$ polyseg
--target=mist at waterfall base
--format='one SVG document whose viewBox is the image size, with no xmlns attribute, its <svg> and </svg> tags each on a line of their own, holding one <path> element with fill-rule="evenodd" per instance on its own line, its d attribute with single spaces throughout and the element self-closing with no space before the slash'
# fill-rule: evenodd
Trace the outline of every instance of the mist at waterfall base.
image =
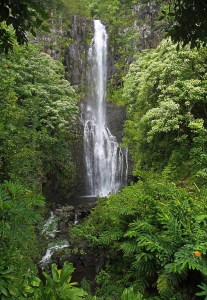
<svg viewBox="0 0 207 300">
<path fill-rule="evenodd" d="M 94 198 L 100 196 L 104 197 L 117 192 L 125 184 L 128 170 L 127 157 L 127 151 L 120 148 L 117 138 L 111 133 L 107 125 L 106 110 L 106 99 L 107 77 L 107 48 L 108 36 L 104 25 L 98 20 L 94 20 L 94 36 L 88 54 L 88 70 L 87 74 L 88 82 L 88 89 L 87 98 L 85 102 L 82 106 L 84 134 L 84 151 L 86 174 L 86 194 L 85 199 Z"/>
</svg>

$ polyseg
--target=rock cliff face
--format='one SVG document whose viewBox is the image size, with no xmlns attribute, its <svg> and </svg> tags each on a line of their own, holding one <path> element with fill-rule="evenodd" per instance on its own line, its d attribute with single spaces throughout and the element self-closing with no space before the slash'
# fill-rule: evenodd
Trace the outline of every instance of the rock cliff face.
<svg viewBox="0 0 207 300">
<path fill-rule="evenodd" d="M 71 27 L 68 34 L 70 40 L 70 44 L 68 48 L 65 53 L 64 63 L 66 67 L 66 71 L 68 72 L 68 79 L 73 86 L 81 85 L 81 89 L 84 89 L 84 84 L 86 84 L 87 57 L 89 48 L 93 35 L 94 31 L 93 24 L 93 20 L 84 18 L 86 17 L 78 16 L 73 16 L 72 19 Z M 113 57 L 111 53 L 110 46 L 108 52 L 108 79 L 112 76 L 115 71 Z"/>
<path fill-rule="evenodd" d="M 139 36 L 140 44 L 137 50 L 139 51 L 143 49 L 157 47 L 163 37 L 163 28 L 161 24 L 156 22 L 158 18 L 158 14 L 160 3 L 156 0 L 150 0 L 146 3 L 139 3 L 138 1 L 138 4 L 134 6 L 133 11 L 134 15 L 136 15 L 136 20 L 134 25 L 135 29 L 139 32 Z"/>
<path fill-rule="evenodd" d="M 69 79 L 70 82 L 73 86 L 82 85 L 85 83 L 86 79 L 87 55 L 89 47 L 93 34 L 93 21 L 80 16 L 73 16 L 72 20 L 71 29 L 69 33 L 70 44 L 65 54 L 65 64 Z"/>
</svg>

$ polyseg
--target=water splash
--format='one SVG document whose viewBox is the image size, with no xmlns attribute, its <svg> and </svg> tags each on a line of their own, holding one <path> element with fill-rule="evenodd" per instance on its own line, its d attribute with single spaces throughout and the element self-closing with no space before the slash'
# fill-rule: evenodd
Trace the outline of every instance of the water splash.
<svg viewBox="0 0 207 300">
<path fill-rule="evenodd" d="M 106 123 L 106 104 L 105 99 L 106 95 L 107 73 L 107 42 L 108 38 L 105 27 L 99 20 L 94 20 L 94 35 L 88 55 L 89 68 L 88 72 L 89 94 L 88 92 L 87 102 L 84 108 L 84 143 L 85 159 L 87 174 L 87 189 L 90 195 L 97 196 L 107 196 L 116 192 L 122 187 L 126 179 L 127 173 L 127 152 L 121 149 L 117 141 L 116 137 L 112 135 Z"/>
<path fill-rule="evenodd" d="M 51 262 L 52 255 L 57 251 L 64 249 L 69 247 L 69 242 L 66 240 L 59 240 L 61 241 L 56 241 L 52 243 L 49 244 L 45 254 L 39 262 L 39 264 L 43 269 L 44 267 L 44 266 Z"/>
<path fill-rule="evenodd" d="M 42 232 L 42 234 L 44 234 L 49 237 L 54 238 L 55 238 L 57 232 L 59 232 L 58 229 L 58 222 L 57 217 L 51 210 L 50 215 L 50 216 L 44 225 Z"/>
</svg>

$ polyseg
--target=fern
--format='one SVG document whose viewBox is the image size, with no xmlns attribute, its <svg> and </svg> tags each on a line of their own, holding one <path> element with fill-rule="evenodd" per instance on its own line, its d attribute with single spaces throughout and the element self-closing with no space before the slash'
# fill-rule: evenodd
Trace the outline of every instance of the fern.
<svg viewBox="0 0 207 300">
<path fill-rule="evenodd" d="M 187 269 L 197 270 L 201 272 L 202 274 L 206 276 L 207 274 L 207 263 L 205 258 L 199 257 L 194 256 L 194 252 L 195 248 L 194 249 L 193 245 L 187 245 L 189 244 L 185 245 L 181 248 L 175 253 L 175 259 L 172 263 L 168 264 L 165 268 L 170 272 L 181 274 Z"/>
<path fill-rule="evenodd" d="M 198 286 L 202 291 L 196 293 L 197 296 L 205 296 L 204 300 L 207 300 L 207 285 L 206 284 L 202 282 L 200 286 L 199 284 Z"/>
<path fill-rule="evenodd" d="M 166 297 L 170 295 L 173 295 L 178 288 L 180 283 L 187 277 L 187 271 L 186 271 L 179 275 L 176 273 L 172 273 L 167 271 L 169 270 L 163 270 L 163 272 L 159 274 L 157 282 L 157 289 L 160 295 Z"/>
<path fill-rule="evenodd" d="M 157 229 L 153 226 L 155 225 L 150 224 L 148 220 L 148 222 L 141 220 L 137 219 L 137 220 L 131 223 L 130 222 L 129 229 L 125 234 L 124 236 L 127 237 L 134 237 L 138 236 L 138 233 L 146 233 L 151 232 L 152 235 L 156 230 Z"/>
<path fill-rule="evenodd" d="M 139 273 L 137 273 L 136 279 L 134 285 L 134 286 L 138 292 L 139 291 L 142 294 L 144 294 L 146 290 L 146 288 L 148 288 L 150 284 L 149 283 L 148 279 L 147 279 Z"/>
<path fill-rule="evenodd" d="M 136 255 L 136 259 L 133 263 L 132 266 L 145 276 L 154 276 L 156 273 L 156 262 L 153 255 L 149 253 L 144 253 Z"/>
<path fill-rule="evenodd" d="M 123 242 L 120 247 L 120 248 L 124 253 L 124 255 L 131 255 L 138 251 L 139 249 L 139 247 L 136 241 L 125 241 L 127 242 Z"/>
<path fill-rule="evenodd" d="M 195 285 L 189 290 L 187 279 L 191 280 L 195 270 L 200 273 L 204 278 L 207 274 L 207 260 L 206 256 L 207 250 L 206 234 L 207 218 L 207 206 L 206 193 L 198 194 L 189 193 L 183 189 L 178 188 L 173 184 L 154 181 L 151 177 L 150 182 L 144 182 L 128 187 L 119 193 L 108 198 L 100 201 L 88 220 L 79 230 L 90 241 L 95 240 L 95 245 L 105 248 L 108 254 L 109 262 L 107 271 L 120 287 L 126 286 L 128 282 L 133 283 L 133 287 L 142 294 L 152 298 L 178 300 L 194 299 L 194 293 L 197 292 Z M 105 285 L 100 283 L 105 289 L 108 298 L 110 288 L 110 284 Z M 129 214 L 125 213 L 128 208 Z"/>
</svg>

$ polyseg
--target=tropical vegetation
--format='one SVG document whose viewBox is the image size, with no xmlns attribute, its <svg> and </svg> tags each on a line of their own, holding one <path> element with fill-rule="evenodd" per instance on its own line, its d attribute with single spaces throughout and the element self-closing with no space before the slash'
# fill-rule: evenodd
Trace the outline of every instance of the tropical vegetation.
<svg viewBox="0 0 207 300">
<path fill-rule="evenodd" d="M 32 299 L 61 300 L 95 299 L 106 300 L 126 300 L 157 299 L 186 300 L 207 299 L 207 152 L 207 94 L 206 1 L 172 1 L 118 0 L 52 1 L 2 0 L 0 4 L 0 220 L 0 298 L 12 300 Z M 55 263 L 39 276 L 40 269 L 38 263 L 43 253 L 45 240 L 40 234 L 46 213 L 57 190 L 63 199 L 68 199 L 77 187 L 78 170 L 73 155 L 80 142 L 77 121 L 79 112 L 78 99 L 83 96 L 84 88 L 74 89 L 66 78 L 64 59 L 65 52 L 71 41 L 72 22 L 75 14 L 84 19 L 100 18 L 106 24 L 109 34 L 110 45 L 109 50 L 110 72 L 109 76 L 108 99 L 125 107 L 126 115 L 122 145 L 128 147 L 131 160 L 131 173 L 138 179 L 137 183 L 133 182 L 115 195 L 100 199 L 96 207 L 85 221 L 70 230 L 70 237 L 82 251 L 83 244 L 104 255 L 104 264 L 97 275 L 91 292 L 75 286 L 72 277 L 74 268 L 71 263 L 65 262 L 60 269 Z"/>
</svg>

